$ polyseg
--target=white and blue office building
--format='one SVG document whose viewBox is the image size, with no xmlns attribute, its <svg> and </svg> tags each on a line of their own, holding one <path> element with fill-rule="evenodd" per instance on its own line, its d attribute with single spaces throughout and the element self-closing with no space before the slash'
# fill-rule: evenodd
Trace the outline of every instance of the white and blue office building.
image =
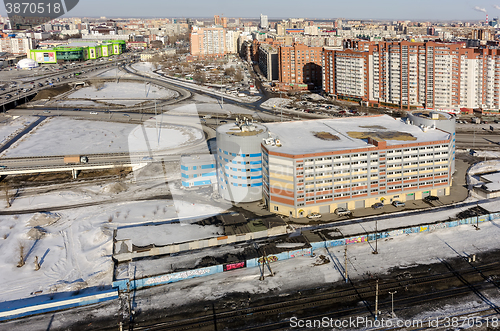
<svg viewBox="0 0 500 331">
<path fill-rule="evenodd" d="M 219 193 L 225 200 L 238 203 L 241 202 L 250 202 L 262 200 L 262 157 L 261 144 L 264 138 L 268 138 L 268 130 L 265 126 L 243 119 L 243 120 L 220 126 L 217 130 L 217 166 L 218 188 Z"/>
<path fill-rule="evenodd" d="M 217 184 L 216 163 L 215 156 L 211 154 L 197 154 L 195 155 L 185 155 L 181 156 L 180 165 L 182 186 L 186 188 L 208 186 Z"/>
</svg>

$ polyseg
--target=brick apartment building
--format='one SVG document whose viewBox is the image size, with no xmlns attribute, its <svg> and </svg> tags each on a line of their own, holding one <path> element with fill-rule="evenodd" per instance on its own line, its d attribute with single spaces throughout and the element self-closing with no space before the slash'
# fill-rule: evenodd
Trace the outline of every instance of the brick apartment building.
<svg viewBox="0 0 500 331">
<path fill-rule="evenodd" d="M 294 89 L 296 88 L 313 90 L 312 89 L 322 87 L 322 71 L 321 67 L 322 63 L 322 47 L 310 47 L 300 44 L 295 44 L 291 46 L 284 46 L 280 47 L 278 61 L 280 66 L 279 79 L 280 83 L 286 88 Z"/>
<path fill-rule="evenodd" d="M 322 58 L 324 91 L 340 98 L 367 102 L 373 105 L 392 106 L 405 109 L 424 108 L 436 109 L 483 108 L 500 110 L 500 50 L 489 48 L 466 48 L 464 43 L 412 42 L 405 41 L 397 42 L 361 42 L 355 43 L 355 50 L 325 50 Z"/>
<path fill-rule="evenodd" d="M 190 51 L 191 55 L 196 56 L 224 56 L 226 52 L 225 53 L 226 41 L 226 33 L 224 28 L 219 27 L 203 28 L 193 27 L 190 36 Z"/>
</svg>

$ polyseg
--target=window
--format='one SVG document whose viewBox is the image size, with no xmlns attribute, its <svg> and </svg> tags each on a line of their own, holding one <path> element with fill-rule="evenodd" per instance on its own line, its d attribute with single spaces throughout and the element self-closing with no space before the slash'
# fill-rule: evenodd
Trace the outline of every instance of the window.
<svg viewBox="0 0 500 331">
<path fill-rule="evenodd" d="M 274 206 L 274 211 L 278 211 L 278 206 Z"/>
</svg>

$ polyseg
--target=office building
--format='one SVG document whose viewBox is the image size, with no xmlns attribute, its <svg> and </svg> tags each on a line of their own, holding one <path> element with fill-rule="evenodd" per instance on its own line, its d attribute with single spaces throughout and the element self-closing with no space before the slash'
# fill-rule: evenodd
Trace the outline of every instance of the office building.
<svg viewBox="0 0 500 331">
<path fill-rule="evenodd" d="M 234 202 L 248 202 L 257 201 L 262 199 L 262 164 L 261 143 L 263 139 L 268 138 L 268 131 L 266 127 L 260 124 L 253 123 L 246 119 L 240 120 L 237 119 L 235 123 L 227 124 L 218 127 L 216 135 L 217 143 L 217 170 L 219 194 L 226 200 Z"/>
<path fill-rule="evenodd" d="M 181 172 L 181 177 L 182 186 L 186 188 L 213 185 L 217 184 L 216 167 L 216 163 L 215 156 L 211 154 L 201 154 L 197 155 L 187 155 L 181 156 L 180 164 Z"/>
<path fill-rule="evenodd" d="M 402 202 L 421 199 L 429 195 L 438 196 L 449 195 L 451 183 L 452 145 L 454 137 L 451 133 L 431 127 L 412 125 L 386 115 L 265 124 L 275 140 L 262 142 L 262 157 L 263 197 L 270 211 L 282 215 L 294 217 L 303 217 L 313 212 L 332 213 L 339 207 L 351 209 L 366 208 L 377 202 L 390 203 L 397 200 Z"/>
</svg>

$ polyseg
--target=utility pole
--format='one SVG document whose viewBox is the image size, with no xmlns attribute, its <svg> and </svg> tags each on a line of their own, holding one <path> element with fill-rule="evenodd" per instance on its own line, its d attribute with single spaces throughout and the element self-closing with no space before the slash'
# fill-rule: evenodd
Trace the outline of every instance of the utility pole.
<svg viewBox="0 0 500 331">
<path fill-rule="evenodd" d="M 398 293 L 396 292 L 398 291 L 392 291 L 394 292 L 389 292 L 390 295 L 391 293 L 391 302 L 392 318 L 395 318 L 394 309 L 394 294 Z"/>
<path fill-rule="evenodd" d="M 379 221 L 375 220 L 375 250 L 371 253 L 374 254 L 378 254 L 378 222 Z"/>
<path fill-rule="evenodd" d="M 347 243 L 345 243 L 344 256 L 344 274 L 346 283 L 348 283 L 348 279 L 347 264 Z"/>
<path fill-rule="evenodd" d="M 375 307 L 375 319 L 377 322 L 378 318 L 378 293 L 379 289 L 378 284 L 378 278 L 376 281 L 376 290 Z"/>
<path fill-rule="evenodd" d="M 476 209 L 477 209 L 476 212 L 476 231 L 479 230 L 480 230 L 479 225 L 479 217 L 478 213 L 479 209 L 478 203 L 477 202 Z"/>
</svg>

